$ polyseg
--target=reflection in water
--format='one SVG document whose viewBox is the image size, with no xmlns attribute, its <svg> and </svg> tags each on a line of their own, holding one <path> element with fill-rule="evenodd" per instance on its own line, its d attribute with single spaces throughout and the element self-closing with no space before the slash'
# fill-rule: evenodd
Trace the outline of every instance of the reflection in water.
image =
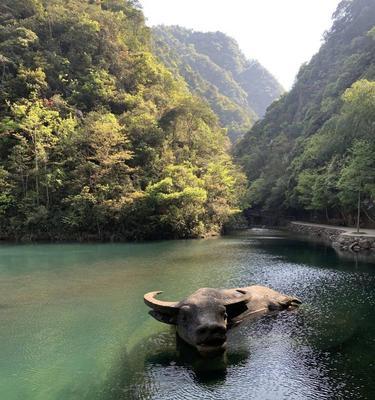
<svg viewBox="0 0 375 400">
<path fill-rule="evenodd" d="M 215 240 L 164 242 L 143 244 L 0 246 L 0 399 L 19 400 L 226 399 L 375 399 L 374 366 L 375 338 L 375 266 L 371 260 L 342 258 L 328 247 L 291 238 L 275 231 L 257 231 Z M 304 300 L 303 307 L 293 312 L 284 312 L 249 321 L 230 331 L 228 338 L 228 351 L 221 357 L 214 359 L 201 359 L 193 349 L 176 340 L 174 329 L 150 319 L 142 300 L 144 292 L 161 289 L 165 291 L 165 298 L 177 301 L 201 286 L 226 287 L 246 286 L 253 283 L 265 284 L 285 293 L 293 293 Z"/>
<path fill-rule="evenodd" d="M 100 399 L 110 400 L 127 399 L 141 399 L 156 398 L 161 391 L 165 397 L 166 392 L 176 393 L 177 399 L 181 385 L 175 385 L 174 380 L 177 375 L 187 376 L 197 385 L 203 387 L 214 387 L 225 383 L 228 367 L 237 365 L 245 361 L 248 356 L 248 351 L 240 351 L 233 353 L 225 353 L 214 358 L 202 358 L 195 349 L 187 345 L 178 338 L 172 330 L 148 337 L 143 342 L 138 344 L 130 353 L 124 350 L 118 360 L 116 366 L 110 374 L 110 378 L 106 384 L 107 392 L 99 395 Z"/>
</svg>

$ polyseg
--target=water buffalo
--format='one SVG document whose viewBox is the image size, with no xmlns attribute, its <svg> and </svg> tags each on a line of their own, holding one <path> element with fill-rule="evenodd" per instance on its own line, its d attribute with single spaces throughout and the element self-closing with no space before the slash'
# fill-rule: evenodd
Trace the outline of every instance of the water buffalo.
<svg viewBox="0 0 375 400">
<path fill-rule="evenodd" d="M 151 292 L 144 295 L 144 302 L 151 308 L 150 315 L 159 321 L 169 324 L 176 325 L 178 336 L 194 347 L 202 354 L 211 354 L 226 350 L 226 334 L 228 329 L 251 316 L 262 314 L 272 311 L 292 309 L 300 305 L 301 301 L 295 297 L 287 296 L 266 287 L 253 285 L 248 287 L 229 289 L 223 289 L 201 288 L 180 302 L 170 302 L 158 300 L 154 297 L 163 292 Z"/>
</svg>

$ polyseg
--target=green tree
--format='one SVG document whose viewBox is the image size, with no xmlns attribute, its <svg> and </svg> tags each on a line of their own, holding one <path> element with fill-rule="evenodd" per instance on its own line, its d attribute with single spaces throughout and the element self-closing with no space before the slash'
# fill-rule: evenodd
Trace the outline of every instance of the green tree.
<svg viewBox="0 0 375 400">
<path fill-rule="evenodd" d="M 57 132 L 61 120 L 58 112 L 50 109 L 43 104 L 41 100 L 31 101 L 26 100 L 15 104 L 12 107 L 12 115 L 13 119 L 10 125 L 11 129 L 4 132 L 16 140 L 16 144 L 13 149 L 11 156 L 14 163 L 20 162 L 20 166 L 14 165 L 14 170 L 21 169 L 22 184 L 25 189 L 28 186 L 24 180 L 30 176 L 34 181 L 35 199 L 37 207 L 40 204 L 42 195 L 41 190 L 43 185 L 45 192 L 45 201 L 48 207 L 49 201 L 49 186 L 47 177 L 49 168 L 49 155 L 58 140 Z M 31 165 L 26 162 L 31 160 Z M 25 172 L 28 169 L 30 173 Z"/>
<path fill-rule="evenodd" d="M 9 173 L 2 167 L 0 167 L 0 217 L 5 215 L 12 202 L 13 200 L 14 202 L 14 198 L 12 195 L 12 185 L 9 181 Z"/>
<path fill-rule="evenodd" d="M 205 232 L 203 221 L 205 210 L 204 206 L 207 199 L 207 193 L 203 186 L 203 181 L 196 176 L 192 167 L 181 165 L 170 165 L 165 169 L 164 178 L 158 182 L 147 187 L 145 197 L 149 211 L 151 224 L 161 227 L 164 236 L 175 238 L 180 237 L 196 237 Z"/>
<path fill-rule="evenodd" d="M 212 230 L 219 230 L 232 209 L 238 207 L 244 184 L 243 176 L 228 155 L 228 140 L 216 116 L 205 101 L 190 93 L 185 82 L 166 69 L 152 53 L 149 29 L 145 26 L 143 14 L 137 1 L 117 0 L 89 1 L 37 0 L 17 1 L 5 0 L 0 4 L 0 186 L 2 190 L 0 220 L 4 235 L 10 238 L 49 239 L 137 239 L 167 237 L 194 237 Z"/>
<path fill-rule="evenodd" d="M 373 155 L 375 154 L 375 144 L 364 141 L 359 141 L 354 144 L 346 166 L 342 169 L 340 179 L 338 183 L 339 191 L 339 198 L 342 204 L 350 209 L 357 207 L 357 232 L 359 232 L 360 226 L 361 197 L 374 199 L 375 193 L 375 160 Z"/>
<path fill-rule="evenodd" d="M 326 34 L 320 51 L 307 63 L 302 66 L 292 89 L 278 101 L 274 102 L 268 109 L 265 117 L 254 125 L 235 148 L 236 155 L 241 162 L 250 182 L 250 201 L 252 205 L 265 211 L 308 219 L 312 217 L 317 220 L 331 219 L 338 223 L 350 223 L 353 218 L 351 209 L 339 199 L 337 183 L 349 157 L 348 153 L 356 141 L 374 142 L 375 107 L 374 30 L 375 22 L 375 3 L 371 0 L 341 1 L 334 16 L 332 28 Z M 362 209 L 368 223 L 374 223 L 375 217 L 371 198 L 365 196 L 362 203 Z M 371 145 L 368 149 L 369 156 L 375 158 Z"/>
</svg>

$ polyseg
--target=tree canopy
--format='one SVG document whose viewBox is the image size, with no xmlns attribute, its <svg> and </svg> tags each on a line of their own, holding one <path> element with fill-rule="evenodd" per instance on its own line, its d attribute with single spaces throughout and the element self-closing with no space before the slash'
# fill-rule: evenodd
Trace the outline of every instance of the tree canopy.
<svg viewBox="0 0 375 400">
<path fill-rule="evenodd" d="M 375 3 L 371 0 L 345 0 L 340 3 L 335 13 L 333 27 L 325 34 L 325 40 L 320 50 L 309 63 L 301 67 L 296 81 L 291 91 L 270 107 L 264 119 L 256 124 L 236 148 L 236 153 L 246 172 L 250 182 L 250 200 L 253 207 L 265 210 L 276 210 L 281 214 L 321 220 L 335 220 L 339 223 L 353 224 L 356 212 L 358 188 L 362 188 L 364 218 L 373 224 L 375 216 L 375 201 L 373 185 L 375 181 L 374 151 L 375 131 Z"/>
<path fill-rule="evenodd" d="M 137 2 L 121 0 L 3 0 L 0 6 L 0 229 L 2 238 L 55 239 L 137 239 L 195 237 L 218 229 L 241 204 L 241 195 L 245 192 L 243 175 L 233 164 L 228 154 L 228 139 L 217 118 L 206 102 L 191 94 L 182 79 L 174 77 L 151 53 L 149 29 L 145 26 L 143 14 Z"/>
</svg>

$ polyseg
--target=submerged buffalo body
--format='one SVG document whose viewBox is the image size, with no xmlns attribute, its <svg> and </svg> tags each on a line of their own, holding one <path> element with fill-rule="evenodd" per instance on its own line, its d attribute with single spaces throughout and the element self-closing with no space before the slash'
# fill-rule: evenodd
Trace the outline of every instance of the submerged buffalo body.
<svg viewBox="0 0 375 400">
<path fill-rule="evenodd" d="M 144 297 L 145 304 L 153 309 L 149 312 L 155 319 L 168 324 L 176 325 L 177 333 L 184 341 L 193 346 L 201 353 L 211 353 L 225 350 L 226 344 L 226 334 L 228 329 L 248 317 L 273 311 L 292 309 L 300 305 L 301 301 L 295 297 L 284 295 L 266 287 L 260 286 L 249 286 L 249 287 L 230 289 L 223 289 L 201 288 L 180 302 L 168 302 L 159 300 L 154 297 L 163 292 L 155 292 L 147 293 Z"/>
</svg>

